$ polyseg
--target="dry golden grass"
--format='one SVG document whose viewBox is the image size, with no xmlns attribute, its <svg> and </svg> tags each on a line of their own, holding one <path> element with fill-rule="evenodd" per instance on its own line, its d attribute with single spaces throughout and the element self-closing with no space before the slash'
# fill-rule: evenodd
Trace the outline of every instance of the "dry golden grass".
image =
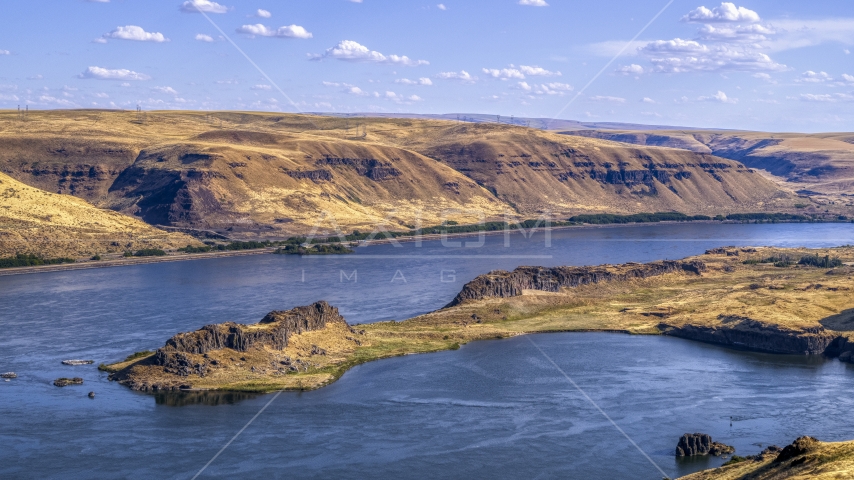
<svg viewBox="0 0 854 480">
<path fill-rule="evenodd" d="M 172 249 L 199 242 L 183 234 L 169 233 L 150 226 L 139 220 L 113 211 L 96 208 L 83 200 L 72 196 L 49 193 L 23 184 L 0 172 L 0 257 L 28 253 L 49 257 L 75 257 L 144 248 Z"/>
<path fill-rule="evenodd" d="M 703 471 L 679 478 L 682 480 L 842 480 L 854 478 L 854 441 L 847 442 L 821 443 L 814 450 L 785 462 L 773 463 L 774 456 L 765 456 L 760 461 L 748 460 L 720 468 Z"/>
</svg>

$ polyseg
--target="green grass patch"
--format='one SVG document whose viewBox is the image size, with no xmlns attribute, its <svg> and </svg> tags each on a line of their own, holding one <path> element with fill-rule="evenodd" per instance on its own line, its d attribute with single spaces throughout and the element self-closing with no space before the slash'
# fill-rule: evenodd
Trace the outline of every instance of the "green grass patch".
<svg viewBox="0 0 854 480">
<path fill-rule="evenodd" d="M 34 266 L 51 265 L 69 263 L 75 263 L 75 260 L 70 258 L 45 258 L 30 254 L 19 254 L 14 257 L 0 258 L 0 268 L 8 268 Z"/>
</svg>

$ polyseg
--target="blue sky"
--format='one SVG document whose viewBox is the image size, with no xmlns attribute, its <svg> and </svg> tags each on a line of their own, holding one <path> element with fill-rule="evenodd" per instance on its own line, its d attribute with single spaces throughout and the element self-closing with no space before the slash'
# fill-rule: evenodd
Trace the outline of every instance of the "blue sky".
<svg viewBox="0 0 854 480">
<path fill-rule="evenodd" d="M 854 1 L 752 0 L 730 3 L 695 0 L 675 0 L 640 34 L 670 0 L 595 1 L 561 0 L 418 1 L 400 0 L 99 0 L 0 0 L 0 108 L 125 108 L 329 112 L 485 113 L 522 116 L 780 131 L 854 131 Z"/>
</svg>

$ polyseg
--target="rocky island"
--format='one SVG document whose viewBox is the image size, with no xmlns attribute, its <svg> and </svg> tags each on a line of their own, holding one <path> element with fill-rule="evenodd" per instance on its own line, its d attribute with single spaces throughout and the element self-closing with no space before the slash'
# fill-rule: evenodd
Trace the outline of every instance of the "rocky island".
<svg viewBox="0 0 854 480">
<path fill-rule="evenodd" d="M 101 368 L 111 372 L 111 378 L 139 391 L 214 389 L 259 392 L 287 389 L 315 389 L 331 383 L 356 364 L 388 357 L 453 349 L 470 341 L 504 338 L 528 333 L 598 331 L 668 335 L 733 347 L 785 354 L 823 354 L 851 361 L 854 350 L 854 280 L 854 268 L 846 264 L 854 260 L 854 246 L 827 249 L 723 248 L 683 260 L 586 267 L 520 267 L 512 272 L 494 271 L 470 281 L 447 307 L 412 319 L 350 326 L 335 308 L 323 302 L 282 312 L 272 312 L 255 325 L 231 323 L 213 324 L 196 331 L 176 335 L 155 352 L 145 352 Z"/>
</svg>

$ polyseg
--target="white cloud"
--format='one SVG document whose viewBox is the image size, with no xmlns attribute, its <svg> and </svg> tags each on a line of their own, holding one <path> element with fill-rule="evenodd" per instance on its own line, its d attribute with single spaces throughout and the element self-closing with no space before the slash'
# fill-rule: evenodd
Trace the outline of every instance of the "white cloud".
<svg viewBox="0 0 854 480">
<path fill-rule="evenodd" d="M 850 54 L 850 50 L 849 49 L 845 49 L 843 50 L 846 55 Z"/>
<path fill-rule="evenodd" d="M 411 80 L 406 78 L 400 79 L 396 79 L 395 82 L 396 83 L 407 85 L 413 85 L 430 86 L 434 84 L 428 77 L 422 77 L 417 80 Z"/>
<path fill-rule="evenodd" d="M 518 69 L 514 68 L 496 69 L 491 69 L 483 68 L 482 70 L 484 74 L 486 74 L 492 77 L 504 80 L 511 79 L 525 79 L 525 75 Z"/>
<path fill-rule="evenodd" d="M 199 12 L 223 14 L 228 12 L 229 8 L 210 0 L 187 0 L 179 7 L 181 12 L 188 13 L 197 13 Z"/>
<path fill-rule="evenodd" d="M 304 27 L 296 25 L 284 26 L 274 29 L 267 27 L 262 24 L 256 24 L 252 25 L 244 25 L 236 29 L 237 32 L 254 36 L 274 37 L 283 38 L 292 38 L 307 39 L 313 37 L 312 33 L 308 32 Z"/>
<path fill-rule="evenodd" d="M 399 104 L 411 104 L 418 101 L 422 101 L 422 98 L 416 95 L 405 96 L 391 91 L 386 91 L 384 97 L 387 99 Z"/>
<path fill-rule="evenodd" d="M 258 9 L 255 14 L 256 17 L 261 18 L 271 18 L 272 16 L 271 12 L 268 11 L 263 9 Z"/>
<path fill-rule="evenodd" d="M 791 19 L 773 20 L 771 24 L 776 33 L 774 38 L 760 44 L 771 53 L 819 45 L 828 42 L 836 42 L 845 45 L 854 45 L 854 18 L 843 18 L 845 17 L 820 20 L 803 20 Z"/>
<path fill-rule="evenodd" d="M 843 74 L 842 76 L 845 82 L 854 83 L 854 76 L 846 74 Z"/>
<path fill-rule="evenodd" d="M 656 71 L 670 73 L 698 71 L 710 72 L 731 70 L 736 71 L 785 71 L 787 67 L 774 61 L 766 54 L 752 48 L 738 48 L 728 45 L 705 45 L 693 40 L 685 40 L 677 38 L 670 40 L 659 40 L 651 42 L 641 49 L 642 53 L 646 55 L 654 66 Z"/>
<path fill-rule="evenodd" d="M 12 53 L 8 50 L 0 50 L 0 55 L 9 55 Z"/>
<path fill-rule="evenodd" d="M 348 86 L 345 90 L 346 93 L 348 93 L 356 95 L 369 95 L 360 88 L 356 86 Z"/>
<path fill-rule="evenodd" d="M 320 60 L 324 58 L 333 58 L 345 61 L 390 64 L 409 66 L 429 65 L 429 62 L 424 60 L 413 60 L 406 56 L 390 55 L 387 56 L 379 52 L 370 50 L 370 49 L 354 41 L 349 40 L 345 40 L 340 42 L 335 46 L 326 50 L 322 55 L 309 55 L 312 60 Z"/>
<path fill-rule="evenodd" d="M 437 5 L 437 8 L 444 11 L 448 9 L 447 8 L 443 3 L 442 5 L 441 3 Z"/>
<path fill-rule="evenodd" d="M 450 79 L 459 80 L 465 83 L 475 83 L 478 77 L 474 77 L 464 70 L 459 71 L 461 72 L 442 72 L 436 75 L 436 78 L 445 79 Z"/>
<path fill-rule="evenodd" d="M 738 102 L 738 99 L 732 99 L 727 96 L 723 91 L 718 91 L 717 93 L 711 96 L 704 96 L 698 97 L 698 101 L 707 101 L 723 103 L 734 104 Z"/>
<path fill-rule="evenodd" d="M 362 0 L 346 0 L 352 3 L 361 3 L 364 1 Z"/>
<path fill-rule="evenodd" d="M 721 5 L 710 10 L 703 5 L 693 10 L 682 18 L 682 22 L 700 22 L 705 23 L 722 22 L 754 23 L 760 21 L 760 17 L 756 12 L 743 7 L 736 7 L 735 3 L 727 2 L 722 2 Z"/>
<path fill-rule="evenodd" d="M 605 57 L 614 57 L 619 54 L 622 56 L 635 56 L 639 54 L 641 49 L 651 42 L 638 40 L 630 42 L 618 40 L 607 41 L 594 43 L 585 47 L 585 50 L 592 54 Z"/>
<path fill-rule="evenodd" d="M 589 98 L 594 101 L 601 101 L 622 104 L 626 102 L 626 98 L 611 96 L 594 96 Z"/>
<path fill-rule="evenodd" d="M 98 98 L 109 98 L 109 95 L 103 92 L 97 92 L 92 95 Z"/>
<path fill-rule="evenodd" d="M 165 86 L 161 86 L 159 87 L 153 87 L 152 90 L 157 92 L 169 94 L 176 95 L 179 93 L 172 88 L 173 87 Z"/>
<path fill-rule="evenodd" d="M 802 94 L 799 98 L 803 101 L 812 102 L 833 103 L 854 101 L 854 95 L 839 93 L 834 94 Z"/>
<path fill-rule="evenodd" d="M 641 101 L 644 103 L 653 104 L 657 103 L 652 99 L 648 97 L 644 97 Z"/>
<path fill-rule="evenodd" d="M 251 86 L 252 90 L 264 90 L 266 91 L 271 90 L 272 87 L 270 85 L 262 84 L 258 84 L 256 85 L 252 87 Z"/>
<path fill-rule="evenodd" d="M 645 70 L 641 65 L 633 64 L 627 66 L 623 66 L 617 69 L 617 73 L 624 75 L 631 75 L 635 76 L 643 74 Z"/>
<path fill-rule="evenodd" d="M 195 36 L 195 40 L 200 41 L 206 42 L 211 43 L 209 42 L 214 42 L 214 38 L 209 35 L 203 34 L 198 34 Z"/>
<path fill-rule="evenodd" d="M 111 1 L 109 0 L 86 0 L 87 2 L 92 3 L 108 3 Z"/>
<path fill-rule="evenodd" d="M 156 32 L 147 32 L 141 27 L 133 25 L 128 25 L 126 26 L 119 26 L 114 30 L 103 35 L 102 39 L 119 39 L 137 41 L 143 41 L 159 43 L 170 41 L 162 33 Z"/>
<path fill-rule="evenodd" d="M 699 31 L 699 38 L 703 40 L 710 41 L 747 42 L 753 43 L 768 40 L 768 35 L 773 35 L 777 32 L 770 27 L 758 24 L 714 26 L 707 24 L 701 27 Z"/>
<path fill-rule="evenodd" d="M 548 2 L 547 4 L 545 0 L 519 0 L 518 3 L 519 5 L 532 6 L 543 7 L 548 6 Z"/>
<path fill-rule="evenodd" d="M 90 79 L 121 80 L 147 80 L 151 78 L 150 76 L 127 69 L 108 69 L 95 66 L 91 66 L 77 77 L 79 78 Z"/>
<path fill-rule="evenodd" d="M 4 94 L 0 94 L 0 100 L 11 101 L 19 101 L 19 97 L 15 95 L 9 94 L 10 95 Z"/>
<path fill-rule="evenodd" d="M 817 72 L 811 71 L 807 71 L 802 73 L 801 77 L 795 80 L 796 82 L 801 83 L 822 83 L 834 80 L 825 71 Z"/>
<path fill-rule="evenodd" d="M 521 81 L 523 82 L 518 82 L 519 87 L 524 90 L 526 91 L 530 91 L 533 89 L 532 88 L 527 82 Z"/>
<path fill-rule="evenodd" d="M 537 66 L 527 66 L 523 65 L 518 68 L 524 75 L 533 76 L 562 76 L 562 73 L 559 71 L 550 71 Z"/>
</svg>

